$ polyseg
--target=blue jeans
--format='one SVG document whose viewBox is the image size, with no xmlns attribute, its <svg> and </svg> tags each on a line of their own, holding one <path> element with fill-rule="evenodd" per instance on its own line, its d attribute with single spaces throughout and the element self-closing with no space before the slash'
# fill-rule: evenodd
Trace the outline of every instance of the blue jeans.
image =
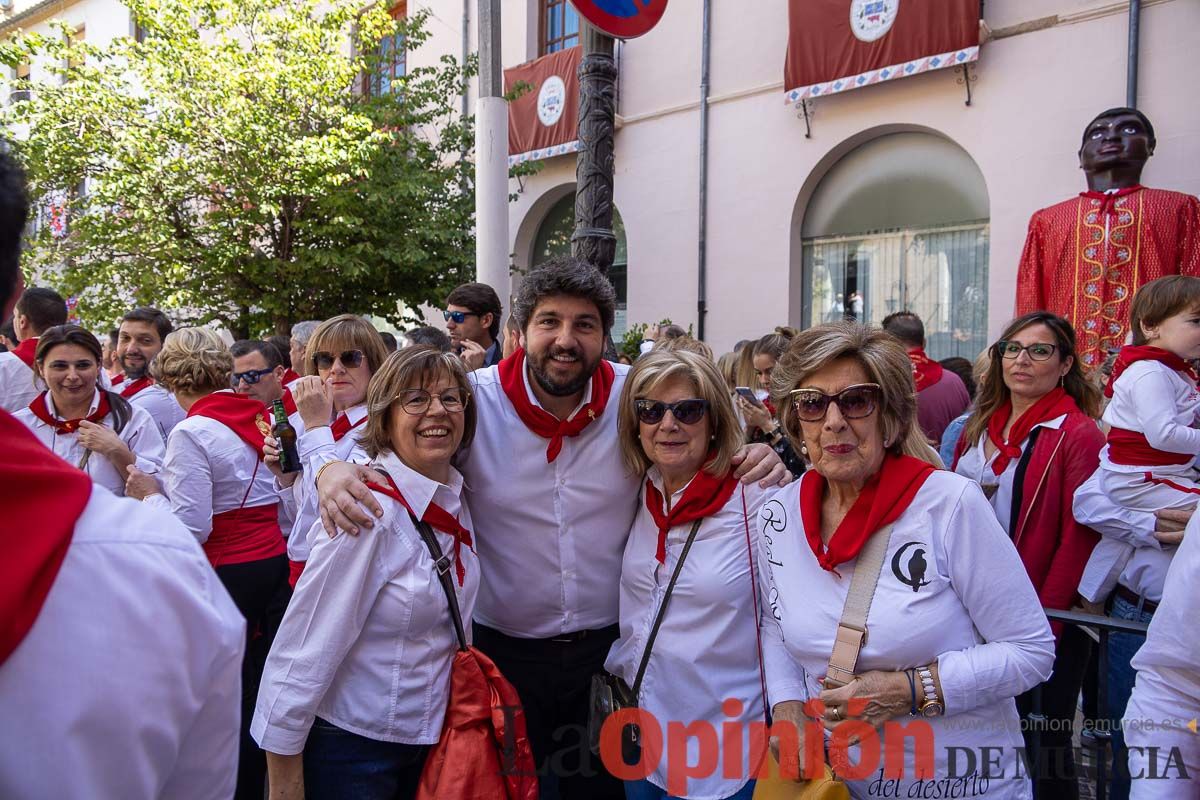
<svg viewBox="0 0 1200 800">
<path fill-rule="evenodd" d="M 429 746 L 383 742 L 349 732 L 317 717 L 310 731 L 303 754 L 305 793 L 310 800 L 408 800 L 415 797 Z"/>
<path fill-rule="evenodd" d="M 1125 743 L 1120 723 L 1133 690 L 1136 672 L 1131 665 L 1132 658 L 1145 641 L 1145 635 L 1111 633 L 1108 639 L 1108 712 L 1113 723 L 1112 734 L 1113 769 L 1108 795 L 1111 800 L 1128 800 L 1130 793 L 1130 781 Z M 1152 612 L 1138 611 L 1136 605 L 1120 597 L 1113 597 L 1110 615 L 1115 618 L 1149 623 L 1153 617 Z"/>
<path fill-rule="evenodd" d="M 626 800 L 683 800 L 674 796 L 668 796 L 666 791 L 653 784 L 648 780 L 643 779 L 639 781 L 628 781 L 624 782 Z M 726 800 L 751 800 L 755 787 L 755 781 L 751 780 L 734 794 L 729 796 Z"/>
</svg>

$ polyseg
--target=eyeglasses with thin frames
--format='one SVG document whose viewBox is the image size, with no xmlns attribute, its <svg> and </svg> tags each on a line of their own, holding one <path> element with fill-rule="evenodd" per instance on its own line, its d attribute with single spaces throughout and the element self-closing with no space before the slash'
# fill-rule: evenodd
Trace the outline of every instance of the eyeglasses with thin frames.
<svg viewBox="0 0 1200 800">
<path fill-rule="evenodd" d="M 881 393 L 881 385 L 873 383 L 866 383 L 849 386 L 831 396 L 816 388 L 801 388 L 790 391 L 791 402 L 798 418 L 805 422 L 819 422 L 824 420 L 830 403 L 836 403 L 842 417 L 846 419 L 860 419 L 870 416 L 876 409 Z"/>
<path fill-rule="evenodd" d="M 396 399 L 400 404 L 403 411 L 411 416 L 420 416 L 426 414 L 432 406 L 432 399 L 436 396 L 445 412 L 449 414 L 463 413 L 470 399 L 470 394 L 461 388 L 445 390 L 436 395 L 422 389 L 411 389 L 400 392 Z"/>
<path fill-rule="evenodd" d="M 999 340 L 995 346 L 1000 356 L 1006 359 L 1017 359 L 1022 351 L 1026 352 L 1033 361 L 1044 361 L 1050 359 L 1056 351 L 1056 345 L 1047 343 L 1036 343 L 1028 345 L 1023 345 L 1019 342 L 1008 340 Z"/>
</svg>

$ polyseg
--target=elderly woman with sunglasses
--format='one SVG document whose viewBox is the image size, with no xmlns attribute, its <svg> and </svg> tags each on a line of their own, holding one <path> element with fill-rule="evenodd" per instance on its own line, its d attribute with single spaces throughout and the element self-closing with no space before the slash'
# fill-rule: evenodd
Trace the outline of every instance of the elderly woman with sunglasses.
<svg viewBox="0 0 1200 800">
<path fill-rule="evenodd" d="M 316 474 L 325 463 L 336 460 L 364 464 L 370 459 L 359 443 L 367 415 L 366 399 L 369 382 L 388 356 L 381 337 L 372 325 L 360 317 L 346 314 L 321 322 L 306 344 L 304 375 L 290 387 L 297 411 L 288 417 L 298 435 L 297 448 L 304 471 L 284 474 L 279 471 L 277 442 L 269 436 L 264 445 L 264 461 L 273 470 L 282 489 L 291 488 L 290 499 L 295 520 L 288 538 L 289 582 L 294 588 L 302 572 L 312 543 L 308 534 L 319 517 L 313 488 Z"/>
<path fill-rule="evenodd" d="M 448 569 L 463 619 L 470 620 L 480 580 L 469 511 L 462 498 L 463 479 L 450 461 L 473 437 L 476 419 L 466 374 L 458 358 L 427 347 L 411 347 L 393 354 L 372 378 L 368 394 L 369 416 L 361 442 L 377 475 L 375 488 L 384 513 L 373 528 L 357 536 L 315 537 L 308 567 L 298 584 L 267 662 L 251 732 L 268 755 L 270 796 L 274 800 L 339 797 L 373 800 L 414 797 L 428 750 L 440 738 L 450 690 L 451 663 L 458 645 L 438 567 L 418 528 L 417 519 L 429 524 L 440 551 L 452 562 Z"/>
<path fill-rule="evenodd" d="M 658 349 L 638 359 L 625 382 L 618 417 L 619 441 L 625 464 L 642 478 L 642 495 L 624 552 L 620 584 L 619 615 L 620 636 L 608 654 L 606 669 L 637 694 L 637 705 L 655 718 L 665 741 L 669 723 L 708 725 L 718 738 L 719 764 L 724 765 L 727 746 L 736 769 L 715 768 L 710 775 L 684 779 L 689 767 L 714 756 L 693 739 L 686 753 L 667 752 L 647 779 L 625 783 L 628 800 L 674 797 L 749 798 L 754 791 L 746 726 L 737 727 L 739 742 L 725 744 L 723 722 L 763 722 L 766 710 L 758 656 L 757 537 L 753 520 L 766 494 L 757 485 L 743 486 L 733 475 L 731 460 L 741 445 L 741 431 L 725 382 L 712 360 L 684 349 Z M 664 596 L 674 574 L 679 573 L 668 600 Z M 656 635 L 651 632 L 659 615 L 663 619 Z"/>
<path fill-rule="evenodd" d="M 1076 334 L 1068 321 L 1048 312 L 1033 312 L 1012 321 L 989 351 L 990 365 L 976 399 L 976 410 L 966 422 L 952 469 L 980 484 L 1001 525 L 1011 539 L 1045 608 L 1067 610 L 1075 606 L 1080 580 L 1099 535 L 1075 520 L 1071 504 L 1077 489 L 1095 472 L 1105 439 L 1097 424 L 1101 391 L 1084 375 L 1076 351 Z M 1071 740 L 1077 699 L 1092 644 L 1079 628 L 1061 630 L 1060 635 L 1052 679 L 1041 690 L 1041 713 L 1050 720 L 1040 730 L 1029 729 L 1027 738 L 1041 768 L 1038 791 L 1041 797 L 1072 798 L 1079 797 Z M 1023 715 L 1033 711 L 1033 693 L 1017 700 Z"/>
<path fill-rule="evenodd" d="M 845 321 L 800 332 L 780 359 L 772 374 L 772 393 L 787 435 L 812 463 L 801 480 L 774 493 L 759 513 L 763 594 L 769 600 L 761 619 L 766 676 L 775 725 L 773 745 L 784 763 L 818 771 L 821 745 L 808 739 L 825 727 L 831 763 L 841 770 L 853 796 L 1029 798 L 1031 786 L 1019 761 L 1020 723 L 1013 698 L 1048 676 L 1052 659 L 1052 634 L 1022 565 L 977 484 L 934 466 L 940 463 L 916 424 L 916 397 L 910 362 L 902 345 L 881 330 Z M 797 726 L 797 741 L 778 726 L 781 722 Z"/>
</svg>

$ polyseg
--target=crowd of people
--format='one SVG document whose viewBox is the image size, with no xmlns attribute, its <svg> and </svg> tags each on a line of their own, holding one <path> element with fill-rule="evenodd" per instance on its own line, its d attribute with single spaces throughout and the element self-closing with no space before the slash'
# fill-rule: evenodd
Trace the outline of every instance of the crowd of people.
<svg viewBox="0 0 1200 800">
<path fill-rule="evenodd" d="M 977 359 L 929 357 L 922 318 L 905 309 L 867 326 L 859 296 L 852 314 L 802 330 L 780 327 L 720 355 L 676 325 L 655 326 L 631 364 L 610 349 L 617 300 L 608 279 L 585 261 L 554 257 L 523 275 L 508 316 L 491 286 L 467 283 L 446 296 L 441 327 L 415 328 L 398 341 L 354 314 L 296 323 L 288 336 L 233 341 L 212 327 L 177 327 L 156 307 L 134 307 L 103 338 L 68 320 L 64 298 L 44 286 L 21 290 L 18 253 L 28 211 L 22 173 L 0 153 L 0 299 L 12 318 L 12 348 L 0 354 L 0 482 L 8 495 L 0 592 L 0 796 L 136 798 L 681 798 L 739 800 L 823 782 L 854 797 L 1078 798 L 1079 701 L 1104 693 L 1113 730 L 1111 798 L 1200 797 L 1200 648 L 1190 629 L 1200 594 L 1200 473 L 1200 276 L 1152 273 L 1104 306 L 1133 342 L 1039 305 L 1011 321 Z M 1114 109 L 1087 126 L 1080 160 L 1099 170 L 1111 139 L 1153 149 L 1153 130 L 1139 111 Z M 1049 220 L 1035 216 L 1022 268 L 1050 303 L 1057 290 Z M 1047 611 L 1077 611 L 1145 624 L 1107 637 L 1106 672 L 1095 683 L 1097 648 L 1086 627 L 1049 619 Z M 1133 194 L 1117 186 L 1097 190 L 1119 223 Z"/>
</svg>

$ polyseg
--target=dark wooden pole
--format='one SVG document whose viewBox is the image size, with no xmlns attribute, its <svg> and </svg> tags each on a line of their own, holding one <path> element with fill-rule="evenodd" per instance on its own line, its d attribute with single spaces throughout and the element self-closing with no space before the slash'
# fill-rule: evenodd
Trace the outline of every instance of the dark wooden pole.
<svg viewBox="0 0 1200 800">
<path fill-rule="evenodd" d="M 577 158 L 577 178 L 575 211 L 576 225 L 572 240 L 572 252 L 574 256 L 590 262 L 607 275 L 615 257 L 616 241 L 613 229 L 614 137 L 617 67 L 614 55 L 614 39 L 581 20 L 583 55 L 579 71 L 580 85 L 580 99 L 578 135 L 581 147 Z"/>
</svg>

